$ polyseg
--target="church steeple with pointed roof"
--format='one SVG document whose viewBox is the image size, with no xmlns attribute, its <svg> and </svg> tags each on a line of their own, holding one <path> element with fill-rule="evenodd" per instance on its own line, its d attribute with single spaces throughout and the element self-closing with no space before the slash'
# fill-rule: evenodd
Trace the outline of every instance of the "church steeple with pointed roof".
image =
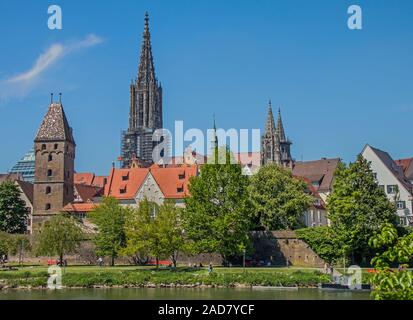
<svg viewBox="0 0 413 320">
<path fill-rule="evenodd" d="M 153 58 L 149 25 L 149 15 L 145 12 L 144 27 L 141 49 L 137 75 L 136 79 L 130 85 L 129 129 L 123 133 L 122 140 L 122 164 L 125 168 L 130 166 L 132 155 L 135 154 L 138 159 L 148 163 L 152 162 L 152 153 L 154 146 L 152 139 L 152 135 L 155 130 L 163 127 L 162 87 L 158 82 L 156 76 Z"/>
<path fill-rule="evenodd" d="M 277 125 L 275 125 L 271 102 L 270 99 L 268 107 L 268 111 L 264 134 L 261 139 L 261 166 L 270 163 L 275 163 L 282 166 L 287 167 L 292 167 L 293 161 L 291 157 L 290 151 L 290 147 L 291 143 L 286 137 L 281 117 L 280 108 L 278 112 Z"/>
</svg>

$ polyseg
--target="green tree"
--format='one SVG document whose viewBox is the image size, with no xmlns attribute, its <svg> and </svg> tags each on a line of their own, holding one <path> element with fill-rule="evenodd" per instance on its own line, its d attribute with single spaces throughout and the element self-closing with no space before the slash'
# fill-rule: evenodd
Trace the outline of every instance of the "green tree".
<svg viewBox="0 0 413 320">
<path fill-rule="evenodd" d="M 98 232 L 93 239 L 93 241 L 96 246 L 98 256 L 109 256 L 111 259 L 111 266 L 115 265 L 115 259 L 126 244 L 126 239 L 124 227 L 125 227 L 125 217 L 131 209 L 127 207 L 123 207 L 119 204 L 118 200 L 112 197 L 106 197 L 101 204 L 92 211 L 89 216 L 91 222 L 97 226 Z"/>
<path fill-rule="evenodd" d="M 36 237 L 36 248 L 35 252 L 39 255 L 46 255 L 51 256 L 55 255 L 59 256 L 59 260 L 63 262 L 64 255 L 68 254 L 75 253 L 82 240 L 84 235 L 82 229 L 76 219 L 68 215 L 63 214 L 59 214 L 54 216 L 42 224 Z"/>
<path fill-rule="evenodd" d="M 0 184 L 0 231 L 11 233 L 24 233 L 26 230 L 26 226 L 28 215 L 27 210 L 25 206 L 25 202 L 21 198 L 21 193 L 18 187 L 14 182 L 10 181 L 5 181 Z"/>
<path fill-rule="evenodd" d="M 23 253 L 25 252 L 29 252 L 31 249 L 31 243 L 29 238 L 27 235 L 19 234 L 13 234 L 9 236 L 9 245 L 8 249 L 10 254 L 19 256 L 19 263 L 21 264 L 23 261 Z"/>
<path fill-rule="evenodd" d="M 368 242 L 371 237 L 380 227 L 383 223 L 387 222 L 396 223 L 396 209 L 394 204 L 389 201 L 386 195 L 376 182 L 368 161 L 359 155 L 356 162 L 347 166 L 341 164 L 335 174 L 335 181 L 333 187 L 333 191 L 327 199 L 327 207 L 333 230 L 341 249 L 340 253 L 345 256 L 350 257 L 354 263 L 355 257 L 362 258 L 372 254 Z"/>
<path fill-rule="evenodd" d="M 244 247 L 250 246 L 250 241 L 248 233 L 251 226 L 251 204 L 247 190 L 249 181 L 247 177 L 242 175 L 241 165 L 235 164 L 230 164 L 231 153 L 227 151 L 227 160 L 226 164 L 207 164 L 202 167 L 200 175 L 190 179 L 189 190 L 190 196 L 185 199 L 186 205 L 183 215 L 183 223 L 186 236 L 190 241 L 190 248 L 195 253 L 220 253 L 225 263 L 227 262 L 229 257 L 241 254 Z"/>
<path fill-rule="evenodd" d="M 273 230 L 294 229 L 303 226 L 301 219 L 305 210 L 309 207 L 313 199 L 307 192 L 307 186 L 305 182 L 294 178 L 291 172 L 275 164 L 271 164 L 262 167 L 257 174 L 252 177 L 249 191 L 254 207 L 257 222 L 259 226 L 263 226 L 268 230 Z"/>
<path fill-rule="evenodd" d="M 182 222 L 181 217 L 182 209 L 176 207 L 174 203 L 169 201 L 165 201 L 159 208 L 155 218 L 155 230 L 157 237 L 159 240 L 160 251 L 165 255 L 170 257 L 175 268 L 176 267 L 177 261 L 177 257 L 179 252 L 184 250 L 185 244 L 183 233 Z"/>
<path fill-rule="evenodd" d="M 375 268 L 376 272 L 372 279 L 373 289 L 372 296 L 377 300 L 413 300 L 413 276 L 411 270 L 407 270 L 408 264 L 413 258 L 413 232 L 399 238 L 396 228 L 391 223 L 385 223 L 380 230 L 373 235 L 369 241 L 369 245 L 378 252 L 372 260 L 372 264 Z M 390 269 L 393 264 L 400 264 L 401 268 L 397 271 Z"/>
<path fill-rule="evenodd" d="M 125 227 L 126 241 L 126 247 L 122 250 L 123 254 L 130 256 L 139 256 L 141 260 L 152 255 L 156 258 L 156 265 L 159 266 L 159 260 L 163 253 L 160 246 L 159 236 L 156 229 L 155 222 L 156 213 L 160 210 L 157 204 L 149 201 L 146 198 L 140 202 L 138 208 L 129 212 L 127 216 Z"/>
</svg>

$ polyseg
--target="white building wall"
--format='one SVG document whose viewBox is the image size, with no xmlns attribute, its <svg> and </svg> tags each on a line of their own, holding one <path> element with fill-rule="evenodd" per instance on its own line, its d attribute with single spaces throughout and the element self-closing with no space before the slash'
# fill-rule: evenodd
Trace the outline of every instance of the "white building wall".
<svg viewBox="0 0 413 320">
<path fill-rule="evenodd" d="M 369 146 L 366 146 L 361 155 L 367 160 L 371 162 L 371 168 L 373 172 L 377 175 L 377 180 L 379 185 L 383 185 L 385 192 L 390 200 L 394 202 L 396 194 L 389 194 L 387 191 L 387 185 L 397 185 L 399 190 L 399 201 L 405 201 L 406 205 L 406 209 L 397 210 L 397 215 L 404 220 L 408 220 L 405 218 L 412 218 L 413 206 L 412 196 L 404 186 L 394 175 L 386 166 Z M 413 226 L 413 223 L 409 224 Z"/>
</svg>

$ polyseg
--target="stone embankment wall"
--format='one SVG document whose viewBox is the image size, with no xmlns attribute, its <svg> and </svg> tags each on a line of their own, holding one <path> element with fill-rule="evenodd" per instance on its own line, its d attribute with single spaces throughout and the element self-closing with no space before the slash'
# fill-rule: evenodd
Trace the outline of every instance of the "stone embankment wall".
<svg viewBox="0 0 413 320">
<path fill-rule="evenodd" d="M 253 255 L 254 259 L 259 259 L 265 266 L 269 263 L 272 265 L 286 266 L 288 264 L 289 266 L 312 267 L 324 267 L 324 261 L 302 240 L 298 239 L 294 231 L 279 231 L 267 232 L 261 231 L 263 232 L 254 232 L 253 235 L 255 252 Z"/>
<path fill-rule="evenodd" d="M 253 239 L 254 252 L 246 257 L 249 266 L 286 266 L 315 267 L 324 267 L 324 261 L 303 241 L 298 239 L 294 231 L 279 231 L 267 232 L 261 231 L 252 233 Z M 96 264 L 97 258 L 95 253 L 93 244 L 89 241 L 84 241 L 77 255 L 65 256 L 69 265 L 78 264 Z M 192 256 L 184 254 L 179 254 L 178 259 L 178 264 L 186 266 L 195 264 L 199 265 L 200 263 L 205 266 L 209 264 L 218 265 L 222 264 L 222 260 L 219 254 L 201 254 Z M 24 263 L 41 264 L 46 265 L 48 259 L 56 259 L 56 257 L 35 257 L 24 253 L 22 256 Z M 130 264 L 132 260 L 128 258 L 120 257 L 116 259 L 116 263 L 121 265 Z M 10 257 L 10 261 L 19 262 L 19 255 Z M 238 259 L 234 264 L 242 265 L 242 259 Z M 105 263 L 109 265 L 109 259 L 105 259 Z"/>
</svg>

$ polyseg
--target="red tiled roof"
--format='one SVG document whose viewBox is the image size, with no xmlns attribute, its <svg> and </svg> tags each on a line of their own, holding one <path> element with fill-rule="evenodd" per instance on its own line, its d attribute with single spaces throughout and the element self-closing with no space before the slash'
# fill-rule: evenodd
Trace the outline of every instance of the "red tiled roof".
<svg viewBox="0 0 413 320">
<path fill-rule="evenodd" d="M 186 197 L 189 193 L 188 189 L 189 181 L 190 177 L 197 175 L 197 166 L 187 166 L 185 167 L 154 168 L 150 170 L 152 175 L 166 198 L 177 199 Z M 179 192 L 179 188 L 183 188 L 182 192 Z"/>
<path fill-rule="evenodd" d="M 334 177 L 335 170 L 336 170 L 341 159 L 337 158 L 332 159 L 324 159 L 313 161 L 295 162 L 292 172 L 294 176 L 303 177 L 313 182 L 319 182 L 319 186 L 316 191 L 320 192 L 331 191 Z"/>
<path fill-rule="evenodd" d="M 105 196 L 111 196 L 121 200 L 134 199 L 137 193 L 148 175 L 151 174 L 157 183 L 165 198 L 176 199 L 183 198 L 188 195 L 188 188 L 189 178 L 196 175 L 198 170 L 197 166 L 169 167 L 152 166 L 151 168 L 112 169 L 104 192 Z M 128 177 L 126 181 L 124 177 Z M 179 190 L 181 187 L 183 190 Z"/>
<path fill-rule="evenodd" d="M 95 197 L 101 196 L 103 192 L 103 189 L 98 187 L 93 186 L 84 184 L 75 184 L 75 189 L 77 193 L 81 199 L 81 202 L 86 202 L 90 200 Z"/>
<path fill-rule="evenodd" d="M 74 176 L 74 183 L 77 184 L 84 184 L 86 185 L 99 187 L 104 188 L 107 177 L 103 176 L 97 176 L 93 173 L 75 173 Z"/>
<path fill-rule="evenodd" d="M 134 198 L 141 185 L 145 179 L 150 169 L 144 168 L 118 169 L 112 168 L 104 191 L 105 196 L 110 196 L 114 197 L 118 199 L 130 199 Z M 124 176 L 128 176 L 128 180 L 123 180 L 122 177 L 126 177 Z M 121 189 L 125 190 L 127 192 L 121 193 Z"/>
<path fill-rule="evenodd" d="M 96 204 L 92 203 L 68 203 L 61 211 L 73 213 L 76 212 L 89 212 L 93 211 L 96 206 Z"/>
</svg>

